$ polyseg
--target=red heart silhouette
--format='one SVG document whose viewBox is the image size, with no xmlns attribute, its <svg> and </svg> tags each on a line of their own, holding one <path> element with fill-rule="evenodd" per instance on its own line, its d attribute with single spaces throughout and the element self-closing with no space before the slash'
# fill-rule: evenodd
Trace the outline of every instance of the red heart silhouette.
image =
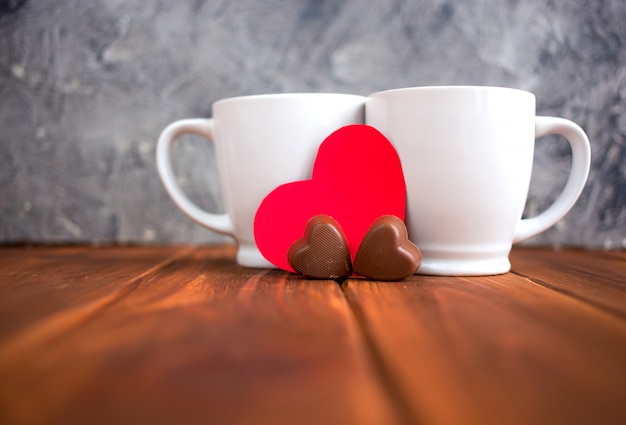
<svg viewBox="0 0 626 425">
<path fill-rule="evenodd" d="M 385 136 L 371 126 L 363 125 L 350 125 L 339 129 L 327 137 L 320 146 L 313 168 L 311 179 L 289 183 L 280 186 L 267 195 L 258 208 L 254 224 L 255 241 L 262 255 L 274 265 L 284 270 L 293 271 L 288 261 L 287 254 L 289 247 L 302 236 L 307 222 L 313 217 L 323 214 L 333 217 L 341 226 L 346 236 L 351 257 L 353 262 L 363 238 L 374 221 L 383 215 L 394 215 L 404 221 L 406 202 L 406 186 L 398 154 Z"/>
</svg>

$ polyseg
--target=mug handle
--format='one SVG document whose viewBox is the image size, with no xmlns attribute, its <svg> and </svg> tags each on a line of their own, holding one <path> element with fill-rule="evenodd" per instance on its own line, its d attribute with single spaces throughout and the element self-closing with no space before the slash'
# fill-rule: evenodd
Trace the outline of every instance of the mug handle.
<svg viewBox="0 0 626 425">
<path fill-rule="evenodd" d="M 589 140 L 584 131 L 576 124 L 570 120 L 554 117 L 536 116 L 535 138 L 554 134 L 558 134 L 566 138 L 570 145 L 572 153 L 572 161 L 570 173 L 564 189 L 551 206 L 537 216 L 518 221 L 515 231 L 513 243 L 522 241 L 542 232 L 552 226 L 566 214 L 573 206 L 582 192 L 589 173 L 591 157 Z"/>
<path fill-rule="evenodd" d="M 210 213 L 200 208 L 186 196 L 176 181 L 170 157 L 171 146 L 178 141 L 183 134 L 194 134 L 200 136 L 209 141 L 214 142 L 213 119 L 196 118 L 176 121 L 168 125 L 159 136 L 156 153 L 157 168 L 164 186 L 169 195 L 179 208 L 188 216 L 197 223 L 211 230 L 234 237 L 233 223 L 227 214 L 216 214 Z"/>
</svg>

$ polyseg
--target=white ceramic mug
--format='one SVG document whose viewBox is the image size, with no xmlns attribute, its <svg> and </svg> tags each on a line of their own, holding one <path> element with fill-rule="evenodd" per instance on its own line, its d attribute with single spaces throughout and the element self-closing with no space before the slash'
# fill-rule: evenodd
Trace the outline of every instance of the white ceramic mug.
<svg viewBox="0 0 626 425">
<path fill-rule="evenodd" d="M 237 262 L 242 265 L 252 267 L 273 267 L 261 254 L 256 247 L 253 230 L 254 217 L 260 203 L 269 192 L 284 183 L 309 178 L 318 147 L 329 134 L 346 125 L 364 123 L 365 97 L 346 94 L 302 93 L 298 94 L 274 94 L 237 97 L 220 100 L 213 104 L 213 119 L 187 119 L 174 122 L 163 130 L 157 143 L 157 167 L 165 188 L 178 207 L 197 223 L 214 231 L 232 236 L 238 243 Z M 171 146 L 185 133 L 195 134 L 215 143 L 218 173 L 226 214 L 215 214 L 202 210 L 187 197 L 176 182 L 170 155 Z"/>
<path fill-rule="evenodd" d="M 512 244 L 536 235 L 554 224 L 568 212 L 577 200 L 586 182 L 590 165 L 590 144 L 583 130 L 573 122 L 560 118 L 535 116 L 535 95 L 526 91 L 494 87 L 447 86 L 406 88 L 375 93 L 369 97 L 366 107 L 366 123 L 377 128 L 392 142 L 400 156 L 407 185 L 407 225 L 410 239 L 418 246 L 424 256 L 418 273 L 438 275 L 484 275 L 505 273 L 510 270 L 509 254 Z M 572 150 L 572 166 L 566 186 L 551 206 L 535 217 L 522 219 L 531 177 L 535 139 L 550 134 L 560 134 L 568 140 Z"/>
</svg>

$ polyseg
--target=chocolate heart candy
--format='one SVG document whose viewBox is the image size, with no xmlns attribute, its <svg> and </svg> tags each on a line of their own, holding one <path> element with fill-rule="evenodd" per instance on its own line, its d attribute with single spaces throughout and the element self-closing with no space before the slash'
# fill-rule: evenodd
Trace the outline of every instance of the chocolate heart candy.
<svg viewBox="0 0 626 425">
<path fill-rule="evenodd" d="M 346 277 L 351 274 L 351 260 L 345 236 L 339 224 L 332 217 L 325 215 L 318 215 L 309 220 L 305 228 L 303 237 L 292 244 L 288 251 L 288 262 L 296 272 L 312 278 L 323 279 L 334 279 Z"/>
<path fill-rule="evenodd" d="M 413 243 L 409 241 L 407 231 L 403 221 L 393 215 L 385 215 L 375 221 L 361 242 L 354 263 L 354 272 L 369 279 L 387 281 L 400 280 L 415 273 L 421 263 L 421 252 Z"/>
</svg>

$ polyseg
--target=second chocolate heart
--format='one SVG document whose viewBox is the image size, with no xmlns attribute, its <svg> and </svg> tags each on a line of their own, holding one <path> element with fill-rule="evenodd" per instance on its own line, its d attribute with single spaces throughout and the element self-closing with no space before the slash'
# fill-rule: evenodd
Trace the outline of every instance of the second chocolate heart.
<svg viewBox="0 0 626 425">
<path fill-rule="evenodd" d="M 355 273 L 373 280 L 393 281 L 403 279 L 415 273 L 421 263 L 421 252 L 413 243 L 409 241 L 406 228 L 402 220 L 394 216 L 387 215 L 376 220 L 362 241 L 353 264 L 353 269 Z"/>
</svg>

